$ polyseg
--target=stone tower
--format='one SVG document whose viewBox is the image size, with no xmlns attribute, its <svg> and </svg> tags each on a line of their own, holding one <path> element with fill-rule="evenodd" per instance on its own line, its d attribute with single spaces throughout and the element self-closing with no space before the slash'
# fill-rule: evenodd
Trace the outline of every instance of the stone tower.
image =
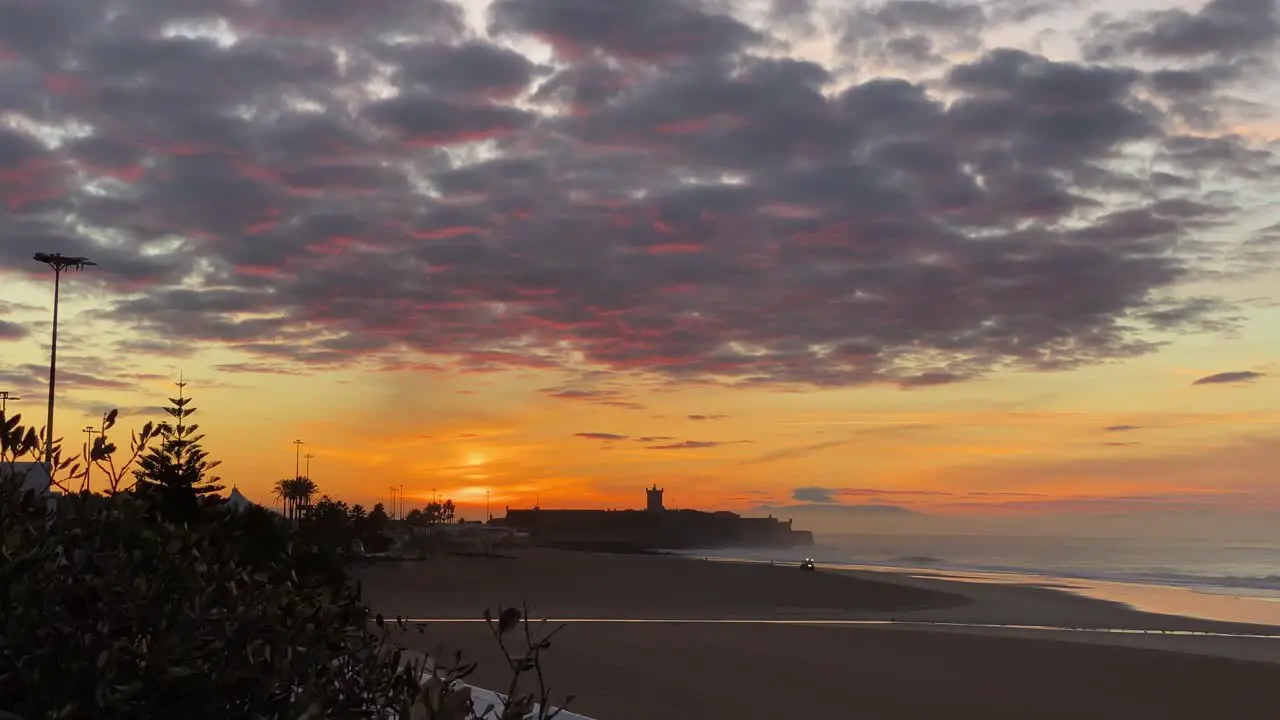
<svg viewBox="0 0 1280 720">
<path fill-rule="evenodd" d="M 646 490 L 647 500 L 647 510 L 650 512 L 661 512 L 665 509 L 663 503 L 663 496 L 664 490 L 657 488 L 656 484 L 651 488 Z"/>
</svg>

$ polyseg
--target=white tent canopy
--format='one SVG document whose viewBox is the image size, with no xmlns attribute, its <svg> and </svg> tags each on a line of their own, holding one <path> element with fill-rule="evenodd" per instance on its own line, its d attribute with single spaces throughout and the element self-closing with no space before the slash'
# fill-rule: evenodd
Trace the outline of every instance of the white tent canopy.
<svg viewBox="0 0 1280 720">
<path fill-rule="evenodd" d="M 236 510 L 242 510 L 256 505 L 241 493 L 238 488 L 233 486 L 232 490 L 226 500 L 226 505 L 229 509 Z"/>
<path fill-rule="evenodd" d="M 39 462 L 16 462 L 11 464 L 5 463 L 0 468 L 0 472 L 7 474 L 11 467 L 15 476 L 22 478 L 21 492 L 33 490 L 39 495 L 50 494 L 52 482 L 51 478 L 44 464 Z"/>
</svg>

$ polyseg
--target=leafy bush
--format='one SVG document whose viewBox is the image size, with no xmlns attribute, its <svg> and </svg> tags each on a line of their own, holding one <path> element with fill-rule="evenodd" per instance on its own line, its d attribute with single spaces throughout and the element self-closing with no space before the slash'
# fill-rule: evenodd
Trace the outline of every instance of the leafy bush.
<svg viewBox="0 0 1280 720">
<path fill-rule="evenodd" d="M 271 560 L 238 538 L 232 527 L 215 523 L 188 526 L 148 520 L 148 504 L 132 496 L 67 495 L 50 514 L 28 494 L 25 500 L 7 492 L 0 521 L 5 559 L 0 566 L 0 601 L 6 609 L 0 631 L 0 706 L 26 717 L 168 718 L 303 717 L 310 711 L 355 715 L 367 710 L 407 710 L 419 687 L 410 674 L 400 671 L 365 629 L 367 612 L 351 588 L 318 575 L 281 582 L 280 577 L 293 574 L 294 547 L 279 560 Z"/>
<path fill-rule="evenodd" d="M 14 462 L 40 453 L 38 434 L 0 413 L 0 634 L 0 718 L 249 718 L 274 719 L 371 717 L 410 720 L 462 720 L 472 716 L 469 692 L 455 684 L 474 667 L 437 668 L 433 662 L 405 663 L 391 641 L 390 627 L 378 616 L 375 633 L 357 588 L 347 583 L 336 555 L 301 540 L 286 521 L 263 509 L 234 512 L 218 506 L 198 522 L 175 523 L 157 511 L 153 493 L 63 494 L 52 505 L 32 491 L 22 491 Z M 524 718 L 531 699 L 518 696 L 501 714 L 505 720 Z M 513 675 L 537 669 L 536 654 L 530 660 L 512 661 Z M 510 631 L 521 618 L 504 612 L 501 635 Z M 55 459 L 54 471 L 68 470 L 68 463 Z M 116 489 L 127 462 L 109 487 Z"/>
</svg>

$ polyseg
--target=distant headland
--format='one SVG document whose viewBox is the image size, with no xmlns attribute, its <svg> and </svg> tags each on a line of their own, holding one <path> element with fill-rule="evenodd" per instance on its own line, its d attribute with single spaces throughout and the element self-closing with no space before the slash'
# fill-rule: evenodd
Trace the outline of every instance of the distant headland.
<svg viewBox="0 0 1280 720">
<path fill-rule="evenodd" d="M 494 522 L 526 534 L 537 545 L 567 548 L 628 550 L 633 551 L 736 547 L 763 548 L 784 548 L 813 545 L 814 539 L 810 531 L 792 529 L 792 521 L 773 517 L 749 518 L 727 511 L 712 512 L 665 508 L 663 498 L 664 490 L 655 486 L 646 490 L 647 501 L 645 510 L 543 509 L 506 509 L 506 516 Z"/>
</svg>

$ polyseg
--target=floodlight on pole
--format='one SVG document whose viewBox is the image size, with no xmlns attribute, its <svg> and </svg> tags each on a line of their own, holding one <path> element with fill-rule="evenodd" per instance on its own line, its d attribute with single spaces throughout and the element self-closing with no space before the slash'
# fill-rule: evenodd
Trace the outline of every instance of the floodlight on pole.
<svg viewBox="0 0 1280 720">
<path fill-rule="evenodd" d="M 45 446 L 45 463 L 49 472 L 53 471 L 54 416 L 56 373 L 56 361 L 58 330 L 58 320 L 60 293 L 60 277 L 62 272 L 69 269 L 81 271 L 86 267 L 97 265 L 86 257 L 78 256 L 64 256 L 59 253 L 35 253 L 32 259 L 50 266 L 55 271 L 55 287 L 51 349 L 48 391 L 48 404 Z"/>
<path fill-rule="evenodd" d="M 301 446 L 306 443 L 299 439 L 295 439 L 294 443 L 296 448 L 295 457 L 295 477 L 301 477 Z"/>
<path fill-rule="evenodd" d="M 7 413 L 7 401 L 12 400 L 17 401 L 23 398 L 11 394 L 10 391 L 0 391 L 0 414 Z"/>
<path fill-rule="evenodd" d="M 86 465 L 85 469 L 84 486 L 86 491 L 91 491 L 90 480 L 90 476 L 92 465 L 92 453 L 94 444 L 93 435 L 98 434 L 102 431 L 92 426 L 86 426 L 82 431 L 87 435 L 87 439 L 85 447 L 85 457 Z"/>
<path fill-rule="evenodd" d="M 308 453 L 302 456 L 306 460 L 304 471 L 305 469 L 305 477 L 310 478 L 310 461 L 315 455 Z"/>
</svg>

